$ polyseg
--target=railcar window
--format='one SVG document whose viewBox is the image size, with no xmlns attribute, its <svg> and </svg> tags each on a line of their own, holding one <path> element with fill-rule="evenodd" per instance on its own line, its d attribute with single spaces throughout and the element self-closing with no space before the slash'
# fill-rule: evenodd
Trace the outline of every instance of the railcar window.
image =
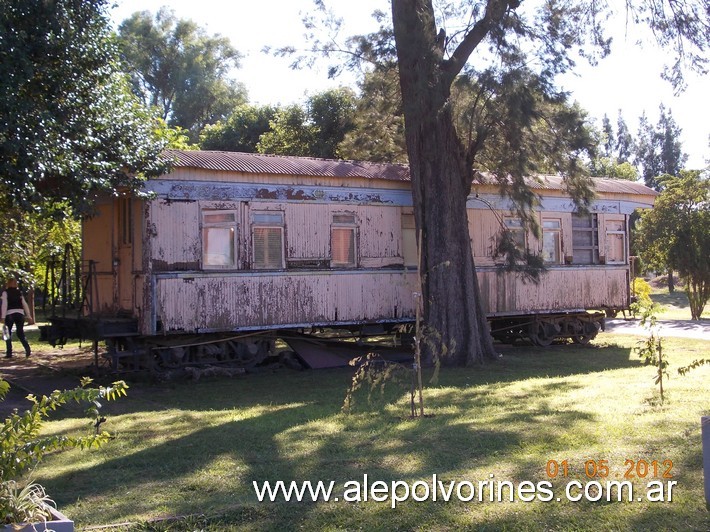
<svg viewBox="0 0 710 532">
<path fill-rule="evenodd" d="M 202 215 L 203 259 L 203 267 L 208 268 L 236 268 L 236 251 L 237 217 L 235 211 L 203 211 Z"/>
<path fill-rule="evenodd" d="M 334 214 L 332 219 L 331 232 L 331 267 L 357 267 L 357 225 L 355 216 L 351 214 Z"/>
<path fill-rule="evenodd" d="M 505 218 L 504 220 L 506 228 L 511 233 L 517 248 L 523 252 L 526 248 L 526 232 L 522 220 L 518 218 Z"/>
<path fill-rule="evenodd" d="M 573 264 L 599 264 L 598 232 L 597 219 L 597 214 L 585 215 L 573 214 L 572 218 L 573 242 Z"/>
<path fill-rule="evenodd" d="M 543 228 L 542 257 L 544 262 L 552 264 L 559 264 L 561 261 L 561 220 L 556 219 L 554 220 L 543 220 Z"/>
<path fill-rule="evenodd" d="M 253 269 L 280 269 L 284 268 L 284 214 L 281 212 L 256 212 L 252 216 Z"/>
</svg>

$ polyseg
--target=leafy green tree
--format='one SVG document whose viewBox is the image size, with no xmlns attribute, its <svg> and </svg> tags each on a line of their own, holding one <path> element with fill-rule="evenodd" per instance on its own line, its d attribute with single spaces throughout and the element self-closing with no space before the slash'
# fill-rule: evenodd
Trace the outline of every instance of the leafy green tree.
<svg viewBox="0 0 710 532">
<path fill-rule="evenodd" d="M 422 235 L 422 259 L 424 315 L 428 327 L 440 335 L 448 363 L 470 363 L 496 357 L 481 302 L 467 227 L 466 201 L 473 181 L 475 165 L 486 154 L 485 143 L 494 142 L 499 148 L 490 151 L 488 173 L 523 214 L 529 211 L 538 197 L 525 182 L 526 174 L 540 164 L 564 175 L 566 188 L 581 209 L 591 198 L 590 183 L 585 173 L 579 140 L 584 138 L 573 116 L 565 117 L 565 128 L 559 137 L 572 133 L 578 138 L 569 139 L 570 155 L 537 161 L 541 151 L 533 152 L 532 161 L 526 156 L 530 130 L 540 125 L 538 110 L 564 97 L 555 85 L 556 76 L 572 69 L 580 55 L 593 61 L 610 52 L 611 41 L 604 32 L 606 19 L 616 14 L 610 3 L 557 1 L 538 2 L 530 7 L 519 0 L 476 0 L 439 4 L 435 11 L 432 0 L 391 0 L 393 40 L 387 38 L 386 18 L 379 13 L 382 29 L 371 36 L 351 39 L 343 45 L 333 44 L 332 38 L 314 40 L 312 51 L 330 57 L 338 51 L 347 51 L 344 67 L 370 61 L 379 54 L 392 61 L 392 50 L 396 50 L 416 224 Z M 674 1 L 672 9 L 663 9 L 669 1 L 639 0 L 627 2 L 631 21 L 649 25 L 657 39 L 677 51 L 680 59 L 667 73 L 668 78 L 680 85 L 683 66 L 703 67 L 707 62 L 709 15 L 703 0 Z M 493 109 L 488 121 L 495 126 L 479 128 L 478 118 L 472 122 L 470 142 L 464 142 L 455 117 L 451 91 L 461 74 L 467 75 L 476 87 L 500 86 L 509 89 L 502 98 L 495 92 L 480 91 L 478 110 Z M 532 83 L 544 97 L 536 101 L 524 84 Z M 557 140 L 552 130 L 545 142 L 552 146 Z M 482 103 L 487 98 L 502 99 L 499 105 Z M 495 135 L 497 125 L 506 131 Z M 313 29 L 313 16 L 308 22 Z"/>
<path fill-rule="evenodd" d="M 608 177 L 633 181 L 637 180 L 639 176 L 638 170 L 630 161 L 635 143 L 619 110 L 616 131 L 606 113 L 602 121 L 602 128 L 599 134 L 598 146 L 596 156 L 590 160 L 590 172 L 592 176 L 603 177 Z"/>
<path fill-rule="evenodd" d="M 162 7 L 153 17 L 149 11 L 136 12 L 119 26 L 118 33 L 121 56 L 130 75 L 134 92 L 142 98 L 146 104 L 158 108 L 161 115 L 171 126 L 178 126 L 188 131 L 192 141 L 197 141 L 201 130 L 207 125 L 226 119 L 235 107 L 246 102 L 246 92 L 243 85 L 230 78 L 232 69 L 238 67 L 241 54 L 233 48 L 228 39 L 219 35 L 209 36 L 192 21 L 176 18 L 171 10 Z"/>
<path fill-rule="evenodd" d="M 79 250 L 81 244 L 80 223 L 73 215 L 71 207 L 67 204 L 58 204 L 51 207 L 28 212 L 24 212 L 15 207 L 10 207 L 5 201 L 0 200 L 5 215 L 0 220 L 0 278 L 4 279 L 9 274 L 19 277 L 24 286 L 44 286 L 46 278 L 46 265 L 63 254 L 67 244 L 71 245 L 75 250 Z"/>
<path fill-rule="evenodd" d="M 347 133 L 354 129 L 353 120 L 355 109 L 355 95 L 351 89 L 345 87 L 325 91 L 315 94 L 309 98 L 307 104 L 309 121 L 312 125 L 313 135 L 313 143 L 311 147 L 312 156 L 324 158 L 334 158 L 339 156 L 338 147 Z"/>
<path fill-rule="evenodd" d="M 605 114 L 602 120 L 602 139 L 603 157 L 612 158 L 614 155 L 615 136 L 611 122 L 607 115 Z"/>
<path fill-rule="evenodd" d="M 636 181 L 639 176 L 638 171 L 634 165 L 627 161 L 619 163 L 615 158 L 601 157 L 591 162 L 590 169 L 591 175 L 597 177 L 607 177 L 632 181 Z"/>
<path fill-rule="evenodd" d="M 682 150 L 682 145 L 680 140 L 681 130 L 673 118 L 670 110 L 666 111 L 662 103 L 659 107 L 659 120 L 655 126 L 651 125 L 644 113 L 639 120 L 639 126 L 638 141 L 636 147 L 636 163 L 642 170 L 642 175 L 647 186 L 661 191 L 662 186 L 659 180 L 661 176 L 668 175 L 674 176 L 679 174 L 688 157 Z M 669 292 L 673 293 L 675 289 L 673 269 L 668 269 L 667 274 L 667 281 Z"/>
<path fill-rule="evenodd" d="M 156 134 L 165 144 L 165 148 L 179 150 L 198 150 L 201 148 L 198 145 L 190 143 L 188 132 L 182 128 L 178 126 L 170 128 L 161 118 L 159 120 L 160 127 L 156 129 Z"/>
<path fill-rule="evenodd" d="M 665 108 L 662 103 L 659 107 L 659 120 L 655 126 L 650 123 L 645 113 L 639 118 L 639 128 L 636 152 L 636 161 L 642 170 L 642 176 L 646 185 L 660 191 L 659 177 L 663 175 L 677 175 L 683 167 L 689 156 L 682 151 L 682 144 L 680 138 L 682 131 L 673 118 L 671 110 Z"/>
<path fill-rule="evenodd" d="M 515 139 L 525 157 L 513 164 L 527 165 L 529 173 L 554 173 L 572 161 L 576 164 L 580 155 L 591 151 L 594 147 L 594 140 L 589 133 L 586 123 L 586 113 L 576 104 L 571 104 L 563 93 L 551 98 L 542 92 L 531 72 L 520 71 L 506 76 L 491 71 L 478 76 L 468 72 L 458 76 L 452 87 L 451 101 L 456 129 L 472 158 L 471 164 L 479 171 L 486 172 L 496 168 L 503 158 L 513 159 L 517 154 L 511 154 L 507 144 Z M 341 153 L 346 150 L 357 155 L 346 157 L 387 162 L 407 162 L 407 155 L 404 134 L 404 119 L 396 63 L 388 69 L 381 67 L 365 75 L 355 119 L 355 129 L 340 146 Z M 501 116 L 519 113 L 521 106 L 526 107 L 526 120 L 515 120 L 515 116 Z"/>
<path fill-rule="evenodd" d="M 92 380 L 86 377 L 81 379 L 81 385 L 71 390 L 55 390 L 50 395 L 38 397 L 31 394 L 26 398 L 32 403 L 22 414 L 15 409 L 0 424 L 0 512 L 3 524 L 10 523 L 9 528 L 21 528 L 28 520 L 43 521 L 48 517 L 42 503 L 50 501 L 41 485 L 29 482 L 24 475 L 35 468 L 48 453 L 72 449 L 86 450 L 101 447 L 113 437 L 100 426 L 107 420 L 100 413 L 101 401 L 114 400 L 126 395 L 128 387 L 124 381 L 116 381 L 111 386 L 95 388 L 89 387 Z M 82 435 L 64 434 L 47 434 L 42 430 L 44 424 L 56 410 L 67 403 L 87 404 L 86 414 L 94 428 L 94 434 Z M 7 382 L 0 378 L 0 402 L 4 400 L 10 388 Z"/>
<path fill-rule="evenodd" d="M 625 121 L 619 109 L 617 121 L 616 138 L 615 146 L 617 163 L 627 163 L 631 161 L 635 147 L 635 142 Z"/>
<path fill-rule="evenodd" d="M 615 131 L 608 116 L 605 114 L 602 120 L 601 149 L 601 156 L 612 160 L 617 164 L 629 162 L 634 150 L 634 140 L 622 115 L 619 109 L 616 129 Z"/>
<path fill-rule="evenodd" d="M 658 183 L 663 189 L 656 201 L 654 208 L 642 215 L 638 229 L 638 237 L 641 256 L 645 263 L 658 269 L 677 270 L 684 282 L 689 301 L 692 319 L 699 320 L 710 295 L 710 226 L 710 180 L 699 171 L 690 171 L 684 170 L 679 172 L 679 176 L 664 175 L 659 178 Z"/>
<path fill-rule="evenodd" d="M 335 158 L 339 156 L 338 147 L 349 131 L 353 129 L 353 117 L 355 109 L 355 99 L 351 89 L 341 88 L 322 92 L 308 98 L 305 108 L 295 104 L 278 110 L 272 122 L 270 130 L 261 136 L 257 148 L 260 153 L 327 158 Z"/>
<path fill-rule="evenodd" d="M 402 111 L 398 72 L 395 65 L 389 68 L 377 68 L 370 72 L 365 73 L 359 85 L 360 95 L 357 99 L 353 120 L 353 130 L 347 133 L 338 148 L 339 154 L 346 159 L 393 163 L 407 163 L 407 157 L 404 133 L 404 117 Z"/>
<path fill-rule="evenodd" d="M 256 153 L 260 137 L 271 129 L 271 123 L 275 120 L 278 111 L 277 107 L 268 105 L 262 106 L 247 104 L 243 104 L 233 109 L 233 110 L 227 119 L 205 127 L 200 134 L 200 148 L 207 150 L 234 151 L 250 153 Z"/>
<path fill-rule="evenodd" d="M 8 207 L 23 212 L 69 204 L 77 216 L 90 211 L 94 193 L 101 191 L 112 191 L 119 187 L 137 188 L 142 181 L 141 177 L 163 173 L 164 165 L 157 157 L 163 146 L 155 137 L 153 118 L 131 93 L 124 75 L 120 72 L 117 51 L 112 40 L 107 15 L 107 0 L 1 0 L 0 12 L 0 107 L 0 194 L 7 199 Z"/>
<path fill-rule="evenodd" d="M 257 152 L 262 153 L 298 156 L 311 156 L 310 147 L 312 143 L 312 130 L 308 127 L 306 110 L 298 104 L 293 104 L 278 110 L 270 125 L 270 130 L 261 136 L 257 145 Z"/>
</svg>

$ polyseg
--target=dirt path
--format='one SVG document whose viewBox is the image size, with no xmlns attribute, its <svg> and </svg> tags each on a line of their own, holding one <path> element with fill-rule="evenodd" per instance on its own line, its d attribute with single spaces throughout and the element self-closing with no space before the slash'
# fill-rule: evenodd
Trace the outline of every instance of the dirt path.
<svg viewBox="0 0 710 532">
<path fill-rule="evenodd" d="M 56 389 L 70 389 L 79 385 L 82 376 L 89 376 L 93 374 L 92 368 L 93 356 L 91 352 L 84 348 L 58 349 L 50 351 L 44 350 L 40 353 L 34 353 L 29 359 L 22 356 L 15 356 L 9 359 L 0 356 L 0 377 L 9 382 L 11 386 L 10 391 L 5 400 L 0 402 L 0 414 L 4 417 L 15 409 L 23 410 L 28 408 L 31 404 L 25 397 L 30 393 L 37 395 L 48 395 Z"/>
</svg>

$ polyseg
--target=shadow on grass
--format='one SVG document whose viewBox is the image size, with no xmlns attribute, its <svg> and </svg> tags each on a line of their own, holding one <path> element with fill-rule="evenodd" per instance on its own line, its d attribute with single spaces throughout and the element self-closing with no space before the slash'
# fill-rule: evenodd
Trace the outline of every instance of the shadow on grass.
<svg viewBox="0 0 710 532">
<path fill-rule="evenodd" d="M 686 294 L 683 289 L 678 289 L 672 293 L 667 292 L 663 293 L 650 294 L 651 300 L 656 303 L 663 305 L 673 306 L 682 309 L 689 308 L 689 302 Z"/>
<path fill-rule="evenodd" d="M 477 388 L 447 388 L 434 391 L 426 406 L 437 415 L 416 421 L 368 413 L 341 415 L 339 411 L 345 388 L 331 383 L 341 381 L 342 371 L 316 373 L 294 375 L 299 382 L 285 402 L 282 394 L 274 392 L 278 376 L 254 378 L 250 386 L 240 387 L 245 381 L 206 383 L 196 386 L 175 386 L 176 410 L 157 410 L 154 423 L 161 424 L 160 415 L 178 417 L 182 426 L 193 425 L 188 434 L 166 438 L 151 446 L 139 441 L 140 450 L 123 449 L 120 456 L 108 457 L 101 463 L 82 469 L 79 457 L 73 471 L 42 482 L 61 507 L 83 500 L 82 505 L 98 504 L 102 509 L 100 517 L 91 517 L 88 507 L 73 515 L 79 524 L 116 522 L 132 515 L 180 515 L 198 513 L 212 514 L 257 502 L 251 482 L 275 481 L 334 480 L 341 486 L 349 480 L 362 480 L 365 473 L 373 480 L 391 481 L 426 478 L 435 473 L 454 475 L 473 470 L 493 471 L 501 456 L 512 456 L 530 441 L 551 444 L 573 429 L 588 443 L 598 437 L 579 428 L 591 415 L 577 410 L 557 411 L 548 405 L 547 398 L 576 389 L 572 383 L 534 384 L 512 398 L 502 390 L 488 394 Z M 283 504 L 266 505 L 278 514 L 275 519 L 283 525 L 285 519 L 306 518 L 313 505 L 294 505 L 282 516 Z M 478 423 L 475 412 L 483 406 L 496 418 Z M 245 408 L 258 410 L 245 419 L 233 419 Z M 138 419 L 144 440 L 151 437 L 151 429 Z M 181 409 L 184 402 L 202 407 L 202 412 Z M 262 385 L 264 398 L 252 394 L 258 382 Z M 520 405 L 536 404 L 535 408 L 523 413 Z M 211 412 L 211 418 L 203 419 L 204 412 Z M 454 405 L 456 413 L 445 413 Z M 460 370 L 474 376 L 474 370 Z"/>
<path fill-rule="evenodd" d="M 553 446 L 567 434 L 575 433 L 587 446 L 603 436 L 586 432 L 584 426 L 595 426 L 589 413 L 573 409 L 560 411 L 549 405 L 551 397 L 576 390 L 577 384 L 561 381 L 532 382 L 510 394 L 508 385 L 519 380 L 579 375 L 638 366 L 630 357 L 630 349 L 622 346 L 555 346 L 546 349 L 529 347 L 506 348 L 503 360 L 476 368 L 443 368 L 438 384 L 429 387 L 426 408 L 437 415 L 413 422 L 402 418 L 409 411 L 401 399 L 397 408 L 383 407 L 384 415 L 362 411 L 349 417 L 339 412 L 353 373 L 352 368 L 299 372 L 285 371 L 244 376 L 237 379 L 155 385 L 133 384 L 126 399 L 105 405 L 106 411 L 122 418 L 109 417 L 106 429 L 114 432 L 121 423 L 119 439 L 99 454 L 98 463 L 87 467 L 78 453 L 62 464 L 69 472 L 47 479 L 37 478 L 62 507 L 73 504 L 72 515 L 79 525 L 116 522 L 138 515 L 235 514 L 238 523 L 257 515 L 261 529 L 312 519 L 317 523 L 338 510 L 315 505 L 266 504 L 251 512 L 243 509 L 257 505 L 252 481 L 335 480 L 340 483 L 367 475 L 383 481 L 417 479 L 436 473 L 455 475 L 474 470 L 493 470 L 503 457 L 518 464 L 508 473 L 522 479 L 545 464 L 528 464 L 516 455 L 529 444 Z M 402 527 L 417 528 L 417 520 L 434 524 L 430 517 L 411 509 L 401 516 Z M 363 521 L 375 527 L 380 509 L 367 507 L 374 514 Z M 489 419 L 478 422 L 476 413 L 485 409 Z M 451 511 L 428 505 L 421 505 L 436 513 Z M 98 516 L 91 506 L 102 508 Z M 454 522 L 449 515 L 442 522 Z"/>
</svg>

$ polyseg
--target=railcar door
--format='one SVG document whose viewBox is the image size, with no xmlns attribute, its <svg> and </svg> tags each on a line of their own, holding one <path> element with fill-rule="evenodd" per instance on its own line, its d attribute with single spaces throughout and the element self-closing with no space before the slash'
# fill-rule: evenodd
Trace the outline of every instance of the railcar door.
<svg viewBox="0 0 710 532">
<path fill-rule="evenodd" d="M 119 310 L 133 312 L 134 306 L 133 263 L 133 241 L 134 235 L 133 202 L 131 197 L 117 199 L 118 209 L 117 262 L 115 269 L 117 280 L 117 301 Z"/>
</svg>

